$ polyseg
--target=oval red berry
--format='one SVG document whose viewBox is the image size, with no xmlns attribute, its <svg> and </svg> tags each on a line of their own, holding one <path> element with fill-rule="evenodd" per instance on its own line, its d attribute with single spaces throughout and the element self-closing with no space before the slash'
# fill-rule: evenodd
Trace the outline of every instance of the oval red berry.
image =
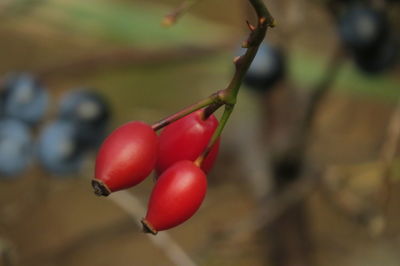
<svg viewBox="0 0 400 266">
<path fill-rule="evenodd" d="M 101 146 L 96 159 L 95 172 L 95 178 L 105 184 L 110 192 L 125 189 L 133 186 L 143 181 L 151 172 L 154 168 L 157 159 L 158 147 L 158 138 L 151 126 L 139 121 L 134 121 L 123 125 L 115 130 L 112 134 L 108 136 Z"/>
<path fill-rule="evenodd" d="M 159 231 L 168 229 L 177 226 L 193 216 L 200 206 L 205 196 L 207 188 L 207 181 L 206 176 L 202 170 L 191 161 L 185 160 L 176 163 L 165 171 L 160 177 L 154 187 L 149 200 L 147 214 L 142 222 L 148 231 L 155 234 Z"/>
<path fill-rule="evenodd" d="M 218 125 L 218 121 L 214 115 L 209 116 L 207 119 L 203 120 L 204 109 L 202 109 L 186 116 L 178 120 L 164 128 L 159 137 L 159 154 L 156 166 L 156 170 L 159 175 L 169 167 L 178 161 L 185 160 L 195 161 L 204 151 L 208 145 L 213 134 Z M 215 144 L 210 152 L 209 156 L 206 157 L 201 167 L 207 174 L 212 167 L 218 154 L 220 140 L 218 140 Z"/>
</svg>

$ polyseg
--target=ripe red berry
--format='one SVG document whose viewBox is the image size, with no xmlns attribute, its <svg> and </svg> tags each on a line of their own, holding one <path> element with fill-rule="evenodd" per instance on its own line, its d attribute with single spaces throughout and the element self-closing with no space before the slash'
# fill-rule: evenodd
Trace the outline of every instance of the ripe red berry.
<svg viewBox="0 0 400 266">
<path fill-rule="evenodd" d="M 142 221 L 145 231 L 155 234 L 159 231 L 168 229 L 176 226 L 182 223 L 191 217 L 199 208 L 205 196 L 207 188 L 207 180 L 203 171 L 191 161 L 185 160 L 176 163 L 165 171 L 160 177 L 154 187 L 149 200 L 147 215 Z"/>
<path fill-rule="evenodd" d="M 206 120 L 203 120 L 204 109 L 202 109 L 186 116 L 165 127 L 159 136 L 159 154 L 156 165 L 156 170 L 159 175 L 170 166 L 179 161 L 184 160 L 194 161 L 202 154 L 208 145 L 213 134 L 218 125 L 218 121 L 214 115 L 209 116 Z M 202 163 L 201 167 L 206 173 L 209 172 L 213 165 L 218 153 L 220 140 L 218 139 L 209 154 Z"/>
<path fill-rule="evenodd" d="M 133 186 L 141 182 L 150 174 L 154 167 L 157 159 L 158 145 L 158 138 L 151 126 L 139 121 L 133 121 L 123 125 L 115 130 L 112 134 L 108 136 L 101 146 L 96 159 L 95 172 L 95 178 L 92 183 L 96 194 L 106 196 L 112 192 L 128 188 Z"/>
</svg>

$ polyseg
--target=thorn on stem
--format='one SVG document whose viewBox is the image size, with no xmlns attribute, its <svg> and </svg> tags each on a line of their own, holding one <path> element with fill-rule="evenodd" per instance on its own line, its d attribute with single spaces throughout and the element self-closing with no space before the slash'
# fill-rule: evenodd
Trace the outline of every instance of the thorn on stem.
<svg viewBox="0 0 400 266">
<path fill-rule="evenodd" d="M 257 28 L 255 26 L 251 24 L 247 19 L 246 21 L 247 25 L 250 30 L 251 31 L 253 31 Z"/>
<path fill-rule="evenodd" d="M 238 63 L 241 58 L 241 56 L 238 56 L 234 58 L 233 62 L 234 64 L 238 64 Z"/>
<path fill-rule="evenodd" d="M 269 27 L 274 28 L 276 26 L 276 22 L 272 17 L 272 19 L 269 24 Z"/>
<path fill-rule="evenodd" d="M 274 18 L 271 17 L 269 22 L 267 24 L 267 18 L 265 17 L 261 17 L 259 20 L 259 24 L 262 25 L 268 24 L 266 25 L 272 28 L 276 26 L 276 22 L 275 22 Z"/>
</svg>

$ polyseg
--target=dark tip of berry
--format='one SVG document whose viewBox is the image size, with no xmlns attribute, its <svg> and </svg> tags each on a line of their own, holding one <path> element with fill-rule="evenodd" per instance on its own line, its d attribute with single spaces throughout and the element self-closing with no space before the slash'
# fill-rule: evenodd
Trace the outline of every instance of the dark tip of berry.
<svg viewBox="0 0 400 266">
<path fill-rule="evenodd" d="M 154 235 L 156 235 L 158 233 L 147 220 L 143 218 L 141 221 L 141 222 L 143 226 L 143 232 L 146 233 L 150 233 Z"/>
<path fill-rule="evenodd" d="M 108 196 L 111 192 L 107 186 L 101 181 L 97 180 L 92 180 L 92 182 L 91 183 L 94 190 L 94 193 L 98 196 Z"/>
</svg>

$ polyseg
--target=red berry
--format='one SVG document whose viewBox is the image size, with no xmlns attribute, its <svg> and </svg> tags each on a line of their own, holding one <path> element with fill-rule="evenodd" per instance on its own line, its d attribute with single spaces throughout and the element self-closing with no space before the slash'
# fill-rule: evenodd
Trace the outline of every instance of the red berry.
<svg viewBox="0 0 400 266">
<path fill-rule="evenodd" d="M 163 173 L 157 181 L 152 191 L 148 205 L 147 215 L 142 221 L 145 231 L 155 234 L 159 231 L 168 229 L 176 226 L 182 223 L 191 217 L 198 210 L 205 196 L 207 188 L 207 181 L 206 176 L 202 170 L 191 161 L 186 160 L 177 162 Z"/>
<path fill-rule="evenodd" d="M 158 145 L 158 138 L 151 126 L 139 121 L 134 121 L 123 125 L 115 130 L 112 134 L 108 136 L 101 146 L 96 159 L 95 172 L 95 180 L 91 183 L 95 189 L 96 194 L 107 196 L 111 192 L 117 191 L 131 187 L 141 182 L 150 174 L 154 167 L 157 159 Z"/>
<path fill-rule="evenodd" d="M 208 145 L 213 134 L 218 125 L 218 121 L 214 115 L 209 116 L 206 120 L 203 120 L 204 109 L 202 109 L 186 116 L 178 120 L 164 128 L 159 137 L 160 144 L 159 147 L 159 154 L 156 165 L 156 170 L 158 174 L 160 174 L 169 167 L 175 163 L 182 160 L 187 160 L 194 161 L 202 154 Z M 206 157 L 201 167 L 206 173 L 209 172 L 213 165 L 218 153 L 219 145 L 220 141 L 218 140 L 211 149 L 209 156 Z"/>
</svg>

